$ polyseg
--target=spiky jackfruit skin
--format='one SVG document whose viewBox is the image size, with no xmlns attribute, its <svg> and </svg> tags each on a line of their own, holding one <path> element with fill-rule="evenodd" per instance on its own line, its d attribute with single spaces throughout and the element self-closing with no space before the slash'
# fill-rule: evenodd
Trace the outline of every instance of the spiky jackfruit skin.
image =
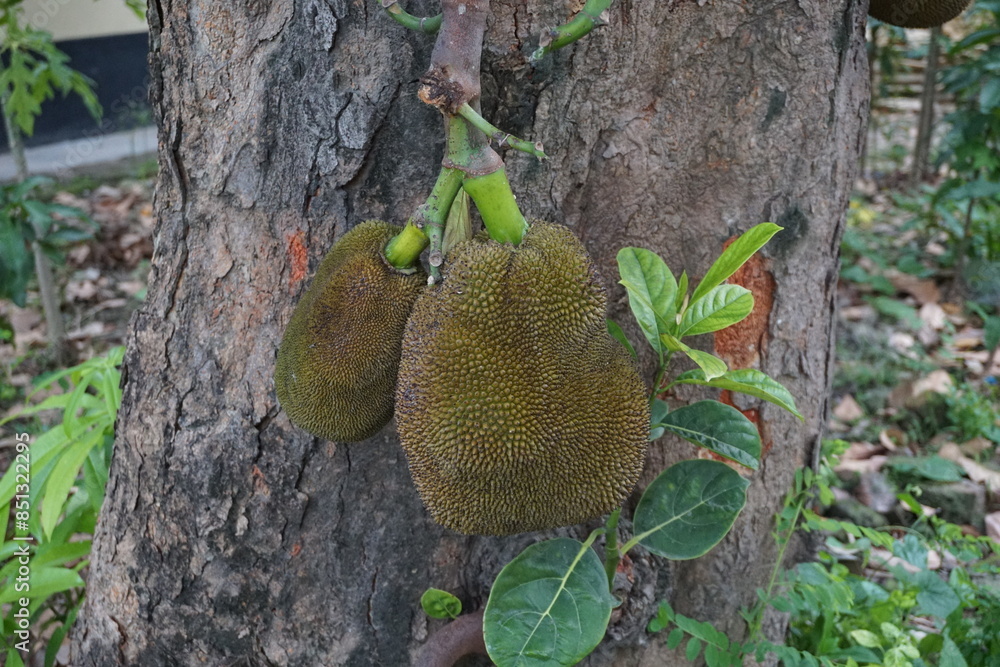
<svg viewBox="0 0 1000 667">
<path fill-rule="evenodd" d="M 869 8 L 869 14 L 878 20 L 897 26 L 909 28 L 929 28 L 941 25 L 946 22 L 955 18 L 968 6 L 970 0 L 871 0 Z"/>
<path fill-rule="evenodd" d="M 451 250 L 440 285 L 429 287 L 417 300 L 404 335 L 396 404 L 397 429 L 418 491 L 436 521 L 461 533 L 501 535 L 579 523 L 613 510 L 630 494 L 642 470 L 650 423 L 644 385 L 628 352 L 606 332 L 606 292 L 583 246 L 566 227 L 536 221 L 517 248 L 478 237 Z"/>
<path fill-rule="evenodd" d="M 395 388 L 403 330 L 415 300 L 426 284 L 426 277 L 421 269 L 408 276 L 390 266 L 382 255 L 386 244 L 401 231 L 400 227 L 376 220 L 360 223 L 341 238 L 322 261 L 312 282 L 298 304 L 287 327 L 278 354 L 275 373 L 276 390 L 279 401 L 293 423 L 314 435 L 334 441 L 360 441 L 377 433 L 392 417 Z"/>
</svg>

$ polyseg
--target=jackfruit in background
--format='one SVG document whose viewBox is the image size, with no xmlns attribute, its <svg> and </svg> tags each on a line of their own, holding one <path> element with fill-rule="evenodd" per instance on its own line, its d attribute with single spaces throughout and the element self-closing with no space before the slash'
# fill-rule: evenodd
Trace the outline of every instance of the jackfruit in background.
<svg viewBox="0 0 1000 667">
<path fill-rule="evenodd" d="M 436 522 L 462 533 L 500 535 L 574 524 L 605 514 L 620 505 L 634 487 L 642 470 L 650 423 L 645 387 L 628 352 L 606 332 L 606 292 L 583 246 L 566 227 L 536 221 L 517 248 L 480 237 L 458 245 L 448 256 L 441 283 L 424 291 L 417 300 L 404 334 L 396 404 L 397 427 L 417 489 Z"/>
<path fill-rule="evenodd" d="M 426 275 L 418 268 L 408 274 L 390 266 L 382 254 L 386 244 L 401 231 L 400 227 L 374 220 L 360 223 L 341 238 L 322 261 L 312 282 L 298 304 L 287 327 L 278 354 L 275 375 L 276 390 L 279 401 L 293 423 L 316 436 L 336 441 L 359 441 L 375 435 L 391 418 L 403 329 L 414 302 L 426 284 Z"/>
<path fill-rule="evenodd" d="M 869 8 L 869 15 L 888 24 L 909 28 L 929 28 L 942 25 L 946 22 L 955 18 L 969 5 L 970 0 L 871 0 Z"/>
</svg>

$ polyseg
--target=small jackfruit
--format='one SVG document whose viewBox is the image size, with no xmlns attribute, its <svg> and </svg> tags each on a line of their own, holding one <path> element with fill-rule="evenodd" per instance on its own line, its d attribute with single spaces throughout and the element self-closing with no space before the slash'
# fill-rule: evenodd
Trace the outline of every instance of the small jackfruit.
<svg viewBox="0 0 1000 667">
<path fill-rule="evenodd" d="M 968 5 L 970 0 L 871 0 L 869 8 L 869 14 L 876 19 L 896 26 L 910 28 L 929 28 L 942 25 L 958 16 Z"/>
<path fill-rule="evenodd" d="M 645 387 L 628 352 L 606 332 L 606 292 L 583 246 L 566 227 L 536 221 L 517 248 L 479 237 L 458 245 L 449 255 L 441 283 L 425 290 L 417 300 L 404 335 L 396 404 L 397 429 L 418 491 L 436 521 L 461 533 L 501 535 L 580 523 L 616 508 L 632 490 L 642 470 L 650 422 Z"/>
<path fill-rule="evenodd" d="M 390 266 L 383 256 L 384 247 L 402 228 L 374 220 L 360 223 L 341 238 L 322 261 L 311 284 L 297 305 L 285 332 L 277 357 L 275 380 L 278 399 L 293 423 L 317 436 L 336 441 L 359 441 L 375 435 L 391 418 L 403 329 L 413 304 L 426 283 L 426 276 L 419 268 L 408 274 Z"/>
</svg>

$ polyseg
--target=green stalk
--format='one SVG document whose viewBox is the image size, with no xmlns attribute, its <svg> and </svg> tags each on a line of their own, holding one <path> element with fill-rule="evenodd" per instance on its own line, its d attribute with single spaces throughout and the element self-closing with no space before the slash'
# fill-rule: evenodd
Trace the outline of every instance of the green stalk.
<svg viewBox="0 0 1000 667">
<path fill-rule="evenodd" d="M 427 234 L 410 221 L 406 225 L 400 234 L 389 241 L 384 252 L 386 260 L 395 268 L 404 271 L 413 269 L 420 255 L 429 242 Z"/>
<path fill-rule="evenodd" d="M 418 17 L 410 14 L 400 7 L 396 0 L 383 0 L 382 4 L 388 15 L 400 24 L 409 29 L 427 34 L 436 34 L 440 28 L 442 21 L 442 13 L 432 17 Z"/>
<path fill-rule="evenodd" d="M 552 30 L 542 38 L 539 48 L 534 51 L 528 60 L 531 65 L 536 64 L 547 55 L 556 50 L 574 42 L 588 34 L 597 26 L 605 23 L 601 16 L 609 7 L 612 0 L 587 0 L 582 10 L 567 23 Z"/>
<path fill-rule="evenodd" d="M 482 176 L 466 177 L 463 182 L 463 187 L 476 204 L 491 239 L 501 243 L 519 244 L 528 228 L 528 224 L 518 207 L 503 166 L 495 171 Z"/>
<path fill-rule="evenodd" d="M 605 530 L 605 569 L 608 580 L 609 590 L 613 589 L 614 578 L 621 558 L 621 554 L 618 548 L 617 537 L 617 529 L 621 511 L 620 506 L 610 514 L 606 523 Z"/>
<path fill-rule="evenodd" d="M 547 159 L 541 142 L 532 143 L 502 131 L 490 123 L 467 103 L 458 108 L 458 114 L 476 128 L 497 142 L 500 147 L 507 145 L 515 149 L 529 154 L 541 160 Z"/>
<path fill-rule="evenodd" d="M 40 228 L 34 222 L 29 222 L 34 232 L 35 240 L 31 243 L 36 275 L 39 285 L 39 292 L 46 324 L 49 350 L 57 357 L 62 358 L 66 356 L 65 328 L 62 319 L 59 296 L 49 258 L 45 255 L 38 240 L 42 236 Z M 17 182 L 23 183 L 29 175 L 22 132 L 12 119 L 8 96 L 0 94 L 0 114 L 3 118 L 4 125 L 17 173 Z"/>
<path fill-rule="evenodd" d="M 443 167 L 428 199 L 418 207 L 411 219 L 412 223 L 423 228 L 429 240 L 430 254 L 428 259 L 431 275 L 435 281 L 440 278 L 439 268 L 443 260 L 443 241 L 445 222 L 453 202 L 461 187 L 464 174 L 461 170 L 451 167 Z"/>
</svg>

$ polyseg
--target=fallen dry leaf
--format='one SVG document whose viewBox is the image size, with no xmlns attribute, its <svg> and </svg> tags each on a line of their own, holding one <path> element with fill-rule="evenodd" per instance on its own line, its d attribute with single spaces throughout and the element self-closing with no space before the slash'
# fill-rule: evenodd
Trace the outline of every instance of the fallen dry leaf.
<svg viewBox="0 0 1000 667">
<path fill-rule="evenodd" d="M 883 448 L 872 443 L 860 441 L 861 442 L 852 442 L 841 457 L 841 460 L 864 460 L 882 452 Z"/>
<path fill-rule="evenodd" d="M 847 474 L 877 472 L 885 465 L 888 457 L 881 455 L 875 455 L 866 459 L 856 460 L 842 460 L 833 468 L 836 473 L 843 473 Z"/>
<path fill-rule="evenodd" d="M 919 396 L 924 393 L 931 392 L 941 394 L 946 394 L 950 392 L 954 384 L 950 374 L 946 371 L 941 369 L 937 369 L 917 381 L 914 385 L 914 396 Z"/>
<path fill-rule="evenodd" d="M 938 453 L 941 457 L 959 464 L 963 469 L 968 477 L 974 482 L 984 484 L 991 493 L 1000 490 L 1000 472 L 980 464 L 965 456 L 958 445 L 954 443 L 947 443 L 941 447 Z"/>
<path fill-rule="evenodd" d="M 959 447 L 962 453 L 970 458 L 974 458 L 985 452 L 993 449 L 994 445 L 991 441 L 980 435 L 961 444 Z"/>
<path fill-rule="evenodd" d="M 892 427 L 887 429 L 882 429 L 879 434 L 879 441 L 882 446 L 890 452 L 895 452 L 898 448 L 907 445 L 907 438 L 905 433 L 899 428 Z"/>
<path fill-rule="evenodd" d="M 889 336 L 889 346 L 900 352 L 905 353 L 909 352 L 914 346 L 916 343 L 916 339 L 911 334 L 900 331 L 895 331 Z"/>
<path fill-rule="evenodd" d="M 841 399 L 833 410 L 833 415 L 838 419 L 845 422 L 852 422 L 862 418 L 865 414 L 863 409 L 852 396 L 848 394 L 841 398 Z"/>
<path fill-rule="evenodd" d="M 839 310 L 841 317 L 848 321 L 859 321 L 873 319 L 877 318 L 877 313 L 873 307 L 867 304 L 844 307 Z"/>
<path fill-rule="evenodd" d="M 942 330 L 947 322 L 946 313 L 940 305 L 936 303 L 927 303 L 921 306 L 918 312 L 918 316 L 924 324 L 936 330 Z"/>
<path fill-rule="evenodd" d="M 896 271 L 891 271 L 886 275 L 890 282 L 900 291 L 912 295 L 920 305 L 931 304 L 936 304 L 941 298 L 940 291 L 934 280 L 922 279 L 912 275 Z"/>
</svg>

